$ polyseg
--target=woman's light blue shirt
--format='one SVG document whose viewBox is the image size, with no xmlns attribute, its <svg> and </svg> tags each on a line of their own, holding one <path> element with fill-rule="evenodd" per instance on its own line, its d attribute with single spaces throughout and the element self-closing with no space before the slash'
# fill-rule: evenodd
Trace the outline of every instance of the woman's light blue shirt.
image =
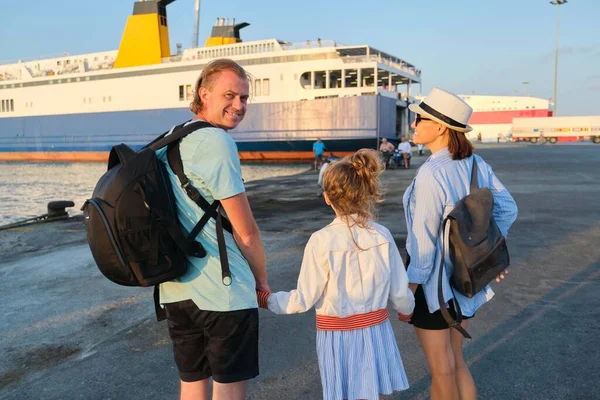
<svg viewBox="0 0 600 400">
<path fill-rule="evenodd" d="M 494 200 L 493 216 L 501 232 L 506 236 L 510 227 L 517 217 L 517 206 L 513 198 L 493 172 L 491 167 L 477 154 L 462 160 L 452 160 L 449 150 L 445 148 L 433 154 L 419 169 L 413 181 L 404 194 L 403 201 L 408 233 L 406 245 L 411 259 L 408 271 L 409 282 L 422 285 L 430 313 L 439 310 L 438 292 L 438 278 L 443 241 L 442 222 L 460 200 L 469 193 L 473 157 L 477 159 L 479 187 L 487 187 L 491 190 Z M 464 316 L 472 316 L 479 307 L 491 299 L 494 294 L 489 285 L 472 297 L 468 298 L 450 289 L 449 280 L 453 267 L 446 248 L 445 269 L 443 276 L 443 298 L 447 302 L 455 296 Z"/>
</svg>

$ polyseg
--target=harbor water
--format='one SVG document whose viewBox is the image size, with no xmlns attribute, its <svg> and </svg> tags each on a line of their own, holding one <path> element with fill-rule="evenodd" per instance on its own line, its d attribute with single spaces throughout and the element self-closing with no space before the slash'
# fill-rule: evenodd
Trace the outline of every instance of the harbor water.
<svg viewBox="0 0 600 400">
<path fill-rule="evenodd" d="M 47 213 L 47 203 L 56 200 L 72 200 L 76 206 L 68 210 L 71 215 L 76 215 L 86 199 L 90 198 L 94 187 L 97 181 L 106 170 L 106 163 L 52 163 L 0 162 L 0 226 Z M 245 182 L 276 176 L 292 175 L 305 171 L 311 166 L 307 163 L 301 164 L 253 164 L 242 164 L 242 171 Z"/>
</svg>

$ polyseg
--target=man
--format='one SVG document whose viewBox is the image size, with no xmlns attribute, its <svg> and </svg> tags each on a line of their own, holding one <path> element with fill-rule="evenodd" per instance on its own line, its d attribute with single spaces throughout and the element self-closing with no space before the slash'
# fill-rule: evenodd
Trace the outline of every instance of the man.
<svg viewBox="0 0 600 400">
<path fill-rule="evenodd" d="M 246 398 L 247 380 L 258 376 L 258 317 L 256 289 L 269 290 L 267 279 L 263 244 L 246 195 L 241 175 L 241 167 L 236 145 L 227 131 L 236 127 L 245 116 L 249 91 L 248 77 L 242 67 L 229 59 L 218 59 L 206 66 L 198 79 L 190 108 L 196 115 L 194 119 L 206 121 L 216 127 L 197 130 L 183 139 L 179 146 L 185 174 L 209 203 L 219 200 L 233 227 L 233 235 L 224 232 L 232 282 L 228 287 L 222 281 L 220 260 L 214 218 L 210 218 L 197 239 L 207 251 L 206 258 L 188 258 L 188 271 L 182 277 L 160 285 L 160 300 L 166 309 L 169 332 L 181 381 L 181 400 L 208 399 L 209 378 L 213 377 L 213 399 L 241 400 Z M 204 214 L 201 208 L 186 195 L 177 177 L 169 168 L 169 174 L 177 202 L 179 218 L 183 228 L 189 232 Z M 166 151 L 160 150 L 158 156 L 166 163 Z"/>
<path fill-rule="evenodd" d="M 393 153 L 395 148 L 393 144 L 389 142 L 388 142 L 386 138 L 383 138 L 381 142 L 379 150 L 380 150 L 381 156 L 383 160 L 384 165 L 387 167 L 390 159 Z"/>
<path fill-rule="evenodd" d="M 389 151 L 389 152 L 393 152 L 394 150 L 394 145 L 391 143 L 385 138 L 383 138 L 381 142 L 379 150 L 382 152 Z"/>
<path fill-rule="evenodd" d="M 411 143 L 407 142 L 406 136 L 401 138 L 401 142 L 398 146 L 398 149 L 402 157 L 404 168 L 407 169 L 409 168 L 411 155 L 412 153 L 412 149 L 410 144 Z"/>
<path fill-rule="evenodd" d="M 324 143 L 322 142 L 320 138 L 317 138 L 317 141 L 313 143 L 313 151 L 315 155 L 314 164 L 314 168 L 317 172 L 321 164 L 323 155 L 326 148 Z"/>
</svg>

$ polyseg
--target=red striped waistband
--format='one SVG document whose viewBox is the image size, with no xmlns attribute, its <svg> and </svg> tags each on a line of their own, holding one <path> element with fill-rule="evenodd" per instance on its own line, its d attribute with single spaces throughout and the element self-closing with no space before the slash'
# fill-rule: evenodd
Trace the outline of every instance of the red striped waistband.
<svg viewBox="0 0 600 400">
<path fill-rule="evenodd" d="M 321 315 L 316 315 L 316 326 L 319 330 L 342 331 L 360 329 L 380 324 L 386 321 L 389 317 L 389 313 L 387 309 L 382 309 L 362 314 L 357 314 L 346 317 L 341 317 Z"/>
</svg>

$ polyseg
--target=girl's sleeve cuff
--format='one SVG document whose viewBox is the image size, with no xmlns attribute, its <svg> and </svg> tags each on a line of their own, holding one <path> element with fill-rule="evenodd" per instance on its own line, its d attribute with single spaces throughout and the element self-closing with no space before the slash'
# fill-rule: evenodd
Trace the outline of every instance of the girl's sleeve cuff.
<svg viewBox="0 0 600 400">
<path fill-rule="evenodd" d="M 271 292 L 257 291 L 257 295 L 258 305 L 261 308 L 268 309 L 268 299 L 271 294 Z"/>
</svg>

